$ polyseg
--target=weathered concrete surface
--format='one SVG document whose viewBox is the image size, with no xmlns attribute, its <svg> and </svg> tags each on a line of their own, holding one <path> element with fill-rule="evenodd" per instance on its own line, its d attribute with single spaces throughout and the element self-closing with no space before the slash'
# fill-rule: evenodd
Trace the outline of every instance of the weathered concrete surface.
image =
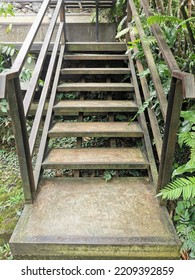
<svg viewBox="0 0 195 280">
<path fill-rule="evenodd" d="M 33 205 L 26 205 L 23 213 L 11 239 L 10 243 L 12 252 L 16 258 L 57 258 L 72 259 L 76 258 L 125 259 L 131 259 L 135 258 L 142 259 L 173 259 L 179 257 L 179 248 L 180 244 L 167 212 L 164 208 L 160 207 L 158 202 L 154 195 L 154 191 L 153 187 L 149 182 L 148 178 L 133 178 L 115 178 L 106 183 L 103 179 L 97 178 L 64 178 L 46 180 L 41 184 L 37 199 Z"/>
<path fill-rule="evenodd" d="M 23 42 L 32 24 L 36 20 L 36 16 L 25 16 L 19 15 L 21 16 L 9 17 L 5 18 L 0 16 L 0 42 Z M 88 42 L 96 41 L 96 30 L 95 23 L 91 23 L 91 14 L 66 14 L 67 32 L 67 37 L 68 41 L 75 42 L 77 41 Z M 104 22 L 99 24 L 99 37 L 100 41 L 115 41 L 116 29 L 116 24 Z M 41 42 L 45 39 L 45 34 L 47 30 L 49 22 L 50 20 L 48 15 L 44 19 L 43 23 L 37 36 L 35 42 Z M 6 29 L 11 22 L 12 26 L 12 31 L 7 34 Z"/>
</svg>

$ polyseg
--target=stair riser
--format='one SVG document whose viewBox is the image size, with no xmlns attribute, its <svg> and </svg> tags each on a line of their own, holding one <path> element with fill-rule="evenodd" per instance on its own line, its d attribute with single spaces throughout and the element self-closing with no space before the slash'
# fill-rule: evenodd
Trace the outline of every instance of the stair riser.
<svg viewBox="0 0 195 280">
<path fill-rule="evenodd" d="M 101 164 L 97 163 L 89 164 L 79 164 L 75 162 L 74 164 L 74 162 L 70 164 L 62 163 L 57 163 L 53 162 L 55 163 L 45 164 L 43 162 L 42 167 L 45 169 L 81 169 L 85 170 L 104 169 L 118 169 L 116 170 L 122 169 L 126 169 L 124 170 L 131 169 L 146 169 L 148 168 L 148 164 L 131 163 L 123 164 L 117 163 L 113 164 L 107 163 Z"/>
<path fill-rule="evenodd" d="M 117 52 L 125 52 L 126 50 L 126 44 L 122 43 L 107 43 L 89 42 L 83 43 L 79 42 L 75 42 L 73 43 L 66 43 L 66 52 L 84 52 L 82 51 L 89 52 L 110 52 L 108 53 Z"/>
<path fill-rule="evenodd" d="M 67 54 L 64 56 L 64 60 L 77 60 L 75 61 L 82 60 L 88 61 L 93 60 L 101 60 L 105 61 L 114 60 L 118 61 L 119 60 L 127 60 L 128 58 L 128 56 L 126 55 L 95 55 L 97 54 L 89 55 L 82 54 L 78 55 L 71 55 Z"/>
<path fill-rule="evenodd" d="M 82 86 L 67 86 L 69 85 L 64 86 L 60 86 L 57 88 L 58 92 L 73 92 L 77 91 L 82 92 L 116 92 L 133 92 L 134 90 L 134 88 L 132 87 L 121 87 L 123 86 L 115 87 L 105 87 L 98 86 L 100 87 L 92 86 L 88 86 L 87 83 L 85 85 L 81 87 Z"/>
<path fill-rule="evenodd" d="M 91 132 L 90 131 L 88 132 L 79 133 L 75 132 L 76 133 L 72 132 L 49 132 L 48 135 L 50 138 L 61 137 L 109 137 L 118 137 L 116 138 L 125 137 L 138 138 L 143 137 L 143 133 L 139 132 L 132 133 L 132 132 L 127 133 L 107 132 L 109 133 Z"/>
<path fill-rule="evenodd" d="M 11 243 L 10 246 L 15 259 L 40 259 L 51 260 L 74 259 L 100 259 L 104 260 L 119 259 L 128 259 L 132 260 L 136 259 L 141 260 L 141 259 L 146 260 L 170 260 L 179 259 L 179 246 L 170 245 L 168 246 L 159 245 L 153 246 L 142 244 L 136 246 L 106 245 L 68 245 L 42 244 L 17 244 Z"/>
<path fill-rule="evenodd" d="M 84 75 L 82 74 L 92 75 L 96 74 L 103 75 L 110 75 L 121 74 L 119 75 L 126 74 L 130 74 L 130 70 L 128 68 L 126 69 L 104 69 L 100 68 L 102 69 L 95 68 L 97 69 L 89 69 L 91 68 L 85 69 L 74 69 L 68 68 L 70 69 L 63 69 L 61 70 L 61 74 L 73 74 Z"/>
<path fill-rule="evenodd" d="M 110 112 L 115 113 L 128 113 L 137 112 L 137 108 L 135 107 L 111 108 L 109 109 L 104 107 L 100 108 L 101 107 L 97 108 L 90 107 L 86 108 L 87 107 L 81 108 L 83 107 L 78 108 L 72 107 L 71 106 L 67 108 L 63 108 L 55 107 L 54 110 L 56 115 L 65 114 L 73 115 L 77 115 L 79 112 L 84 113 L 89 113 L 86 115 L 94 115 L 103 113 L 105 114 Z"/>
</svg>

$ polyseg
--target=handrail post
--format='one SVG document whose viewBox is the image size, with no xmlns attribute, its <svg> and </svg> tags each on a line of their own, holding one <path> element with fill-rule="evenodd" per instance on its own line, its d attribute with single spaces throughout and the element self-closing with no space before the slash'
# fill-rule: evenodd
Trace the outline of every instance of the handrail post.
<svg viewBox="0 0 195 280">
<path fill-rule="evenodd" d="M 131 22 L 132 20 L 132 11 L 128 0 L 127 3 L 127 23 Z"/>
<path fill-rule="evenodd" d="M 28 136 L 26 126 L 26 120 L 24 114 L 24 110 L 23 105 L 22 96 L 19 79 L 18 77 L 8 81 L 7 86 L 7 98 L 9 105 L 9 111 L 12 121 L 12 125 L 15 137 L 16 149 L 17 149 L 20 168 L 21 175 L 24 194 L 25 202 L 28 203 L 32 203 L 34 198 L 35 191 L 33 171 L 30 154 L 28 142 Z"/>
<path fill-rule="evenodd" d="M 183 96 L 182 81 L 178 79 L 174 78 L 172 80 L 169 96 L 168 99 L 167 118 L 166 116 L 165 130 L 164 134 L 162 150 L 159 170 L 158 189 L 159 190 L 166 186 L 170 181 L 172 170 L 172 166 L 174 158 L 175 148 L 176 143 L 177 139 L 177 135 L 179 123 L 180 116 L 183 100 Z"/>
<path fill-rule="evenodd" d="M 62 40 L 62 44 L 65 45 L 65 43 L 67 40 L 67 30 L 66 26 L 67 27 L 66 23 L 65 10 L 65 0 L 62 0 L 62 2 L 60 12 L 60 22 L 63 22 L 64 24 L 63 33 Z"/>
<path fill-rule="evenodd" d="M 99 0 L 96 0 L 96 41 L 99 42 Z"/>
</svg>

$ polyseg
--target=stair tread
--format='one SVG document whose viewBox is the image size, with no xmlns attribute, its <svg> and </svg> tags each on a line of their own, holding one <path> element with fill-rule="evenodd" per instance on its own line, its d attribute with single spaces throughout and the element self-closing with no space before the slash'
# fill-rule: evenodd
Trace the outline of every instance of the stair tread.
<svg viewBox="0 0 195 280">
<path fill-rule="evenodd" d="M 118 55 L 110 54 L 80 54 L 76 53 L 78 54 L 65 54 L 64 57 L 65 60 L 124 60 L 128 59 L 128 56 L 126 55 L 116 54 Z"/>
<path fill-rule="evenodd" d="M 179 258 L 179 250 L 180 244 L 166 209 L 160 206 L 154 194 L 154 188 L 149 182 L 148 178 L 142 178 L 133 177 L 129 178 L 114 178 L 107 182 L 100 178 L 59 178 L 49 179 L 42 181 L 39 192 L 34 204 L 26 205 L 18 223 L 11 238 L 10 243 L 11 248 L 14 255 L 38 256 L 44 253 L 48 257 L 57 256 L 63 258 L 95 258 L 150 258 Z"/>
<path fill-rule="evenodd" d="M 109 169 L 113 168 L 118 169 L 127 169 L 131 168 L 136 169 L 146 169 L 149 164 L 145 157 L 139 148 L 75 148 L 65 149 L 59 148 L 61 149 L 51 149 L 48 153 L 45 159 L 42 164 L 43 168 L 64 168 L 64 167 L 72 169 Z"/>
<path fill-rule="evenodd" d="M 130 70 L 127 68 L 65 68 L 61 70 L 62 75 L 63 74 L 130 74 Z"/>
<path fill-rule="evenodd" d="M 126 91 L 128 92 L 133 90 L 134 88 L 132 84 L 130 83 L 78 83 L 80 82 L 75 83 L 71 82 L 73 83 L 64 83 L 59 85 L 58 87 L 58 91 L 77 91 L 75 90 L 82 91 L 105 91 L 103 92 L 112 91 Z"/>
<path fill-rule="evenodd" d="M 57 103 L 54 107 L 55 112 L 65 112 L 63 111 L 69 112 L 73 111 L 78 112 L 106 112 L 116 112 L 127 111 L 136 112 L 138 108 L 135 102 L 131 100 L 82 100 L 84 101 L 76 100 L 62 100 Z"/>
<path fill-rule="evenodd" d="M 125 52 L 127 49 L 126 44 L 122 42 L 66 42 L 66 51 L 77 52 L 83 51 L 100 52 L 105 52 L 103 51 L 110 52 Z"/>
<path fill-rule="evenodd" d="M 130 124 L 127 122 L 73 122 L 75 123 L 69 122 L 58 122 L 53 125 L 53 126 L 48 133 L 49 137 L 61 137 L 65 136 L 80 137 L 88 136 L 95 137 L 99 136 L 104 137 L 141 137 L 143 136 L 143 132 L 138 123 L 134 122 Z"/>
</svg>

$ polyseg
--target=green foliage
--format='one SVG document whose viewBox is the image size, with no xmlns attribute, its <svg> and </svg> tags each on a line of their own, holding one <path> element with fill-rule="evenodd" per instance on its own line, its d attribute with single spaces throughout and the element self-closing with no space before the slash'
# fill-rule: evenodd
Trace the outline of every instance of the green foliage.
<svg viewBox="0 0 195 280">
<path fill-rule="evenodd" d="M 116 171 L 112 170 L 106 170 L 105 172 L 104 170 L 103 178 L 106 182 L 110 181 L 115 175 L 116 177 Z"/>
<path fill-rule="evenodd" d="M 8 3 L 1 2 L 0 5 L 0 16 L 8 17 L 7 16 L 9 15 L 14 16 L 14 8 L 12 4 Z"/>
<path fill-rule="evenodd" d="M 163 199 L 177 200 L 177 203 L 175 211 L 174 220 L 176 228 L 177 233 L 180 238 L 182 242 L 181 252 L 188 252 L 192 257 L 195 253 L 195 176 L 188 176 L 181 178 L 177 178 L 163 189 L 159 192 L 158 196 L 162 196 Z M 173 173 L 173 177 L 186 173 L 188 174 L 195 171 L 195 110 L 189 110 L 187 111 L 182 111 L 181 114 L 182 121 L 180 127 L 178 138 L 179 145 L 190 152 L 189 159 L 185 164 L 179 166 Z"/>
<path fill-rule="evenodd" d="M 4 112 L 2 113 L 7 113 L 8 109 L 8 104 L 6 100 L 4 99 L 3 98 L 0 102 L 0 111 Z"/>
<path fill-rule="evenodd" d="M 169 184 L 164 188 L 163 188 L 157 196 L 162 196 L 163 199 L 176 200 L 174 199 L 182 198 L 185 200 L 195 197 L 195 177 L 191 177 L 187 178 L 178 178 Z"/>
<path fill-rule="evenodd" d="M 14 143 L 14 137 L 12 129 L 11 118 L 9 117 L 0 117 L 0 135 L 1 133 L 0 143 L 7 147 L 13 147 Z"/>
<path fill-rule="evenodd" d="M 124 29 L 117 33 L 118 34 L 114 37 L 117 39 L 123 36 L 129 32 L 130 28 L 131 27 L 128 27 Z"/>
<path fill-rule="evenodd" d="M 5 243 L 7 244 L 5 244 L 2 246 L 0 246 L 0 260 L 12 260 L 13 258 L 11 254 L 11 252 L 9 244 Z"/>
<path fill-rule="evenodd" d="M 109 18 L 116 22 L 120 22 L 121 20 L 124 16 L 126 8 L 126 0 L 116 0 L 115 5 L 110 9 Z"/>
<path fill-rule="evenodd" d="M 16 51 L 14 46 L 12 45 L 1 45 L 1 53 L 4 54 L 9 57 L 9 56 L 12 57 L 15 53 Z"/>
<path fill-rule="evenodd" d="M 22 185 L 19 170 L 19 166 L 17 156 L 15 151 L 8 152 L 4 150 L 0 150 L 0 229 L 2 235 L 0 240 L 2 244 L 3 236 L 5 243 L 12 233 L 21 214 L 22 209 L 24 204 L 22 190 Z M 0 246 L 0 259 L 11 259 L 11 255 L 9 247 L 7 244 L 2 245 L 4 246 Z"/>
<path fill-rule="evenodd" d="M 180 175 L 186 172 L 191 173 L 195 171 L 195 110 L 190 110 L 186 111 L 182 111 L 181 113 L 181 117 L 183 118 L 183 123 L 182 121 L 181 126 L 178 137 L 178 142 L 180 146 L 181 147 L 188 148 L 190 152 L 190 157 L 188 161 L 184 164 L 175 169 L 172 175 L 174 177 L 178 175 Z"/>
<path fill-rule="evenodd" d="M 136 114 L 130 119 L 129 124 L 135 120 L 139 115 L 145 111 L 145 109 L 147 109 L 150 105 L 150 104 L 154 97 L 152 94 L 151 97 L 145 101 L 144 102 L 142 105 L 143 106 L 140 106 Z"/>
<path fill-rule="evenodd" d="M 176 24 L 174 23 L 179 24 L 183 23 L 182 22 L 182 19 L 181 19 L 177 17 L 165 15 L 159 14 L 155 14 L 155 15 L 148 17 L 147 20 L 148 25 L 150 26 L 157 23 L 159 24 L 163 24 L 163 25 L 168 22 L 171 23 L 169 22 Z"/>
<path fill-rule="evenodd" d="M 13 56 L 16 52 L 16 50 L 14 46 L 12 45 L 4 45 L 0 44 L 0 72 L 4 71 L 5 69 L 10 67 L 11 63 L 11 57 L 13 57 Z"/>
<path fill-rule="evenodd" d="M 124 24 L 125 24 L 127 20 L 127 16 L 128 15 L 124 16 L 120 22 L 117 27 L 117 32 L 120 32 L 122 29 Z"/>
<path fill-rule="evenodd" d="M 178 199 L 177 204 L 175 210 L 174 220 L 177 233 L 180 238 L 182 242 L 181 252 L 190 252 L 191 255 L 195 254 L 195 177 L 190 177 L 186 178 L 179 178 L 175 180 L 166 187 L 162 189 L 158 196 L 162 196 L 163 199 L 167 199 L 172 200 Z"/>
<path fill-rule="evenodd" d="M 195 199 L 191 199 L 187 200 L 184 200 L 178 201 L 175 211 L 174 220 L 176 224 L 176 228 L 178 235 L 181 239 L 182 243 L 181 251 L 187 252 L 191 251 L 191 255 L 195 253 Z"/>
<path fill-rule="evenodd" d="M 31 77 L 32 77 L 33 69 L 31 69 L 23 67 L 23 69 L 20 75 L 20 80 L 21 82 L 25 82 L 30 81 Z"/>
</svg>

